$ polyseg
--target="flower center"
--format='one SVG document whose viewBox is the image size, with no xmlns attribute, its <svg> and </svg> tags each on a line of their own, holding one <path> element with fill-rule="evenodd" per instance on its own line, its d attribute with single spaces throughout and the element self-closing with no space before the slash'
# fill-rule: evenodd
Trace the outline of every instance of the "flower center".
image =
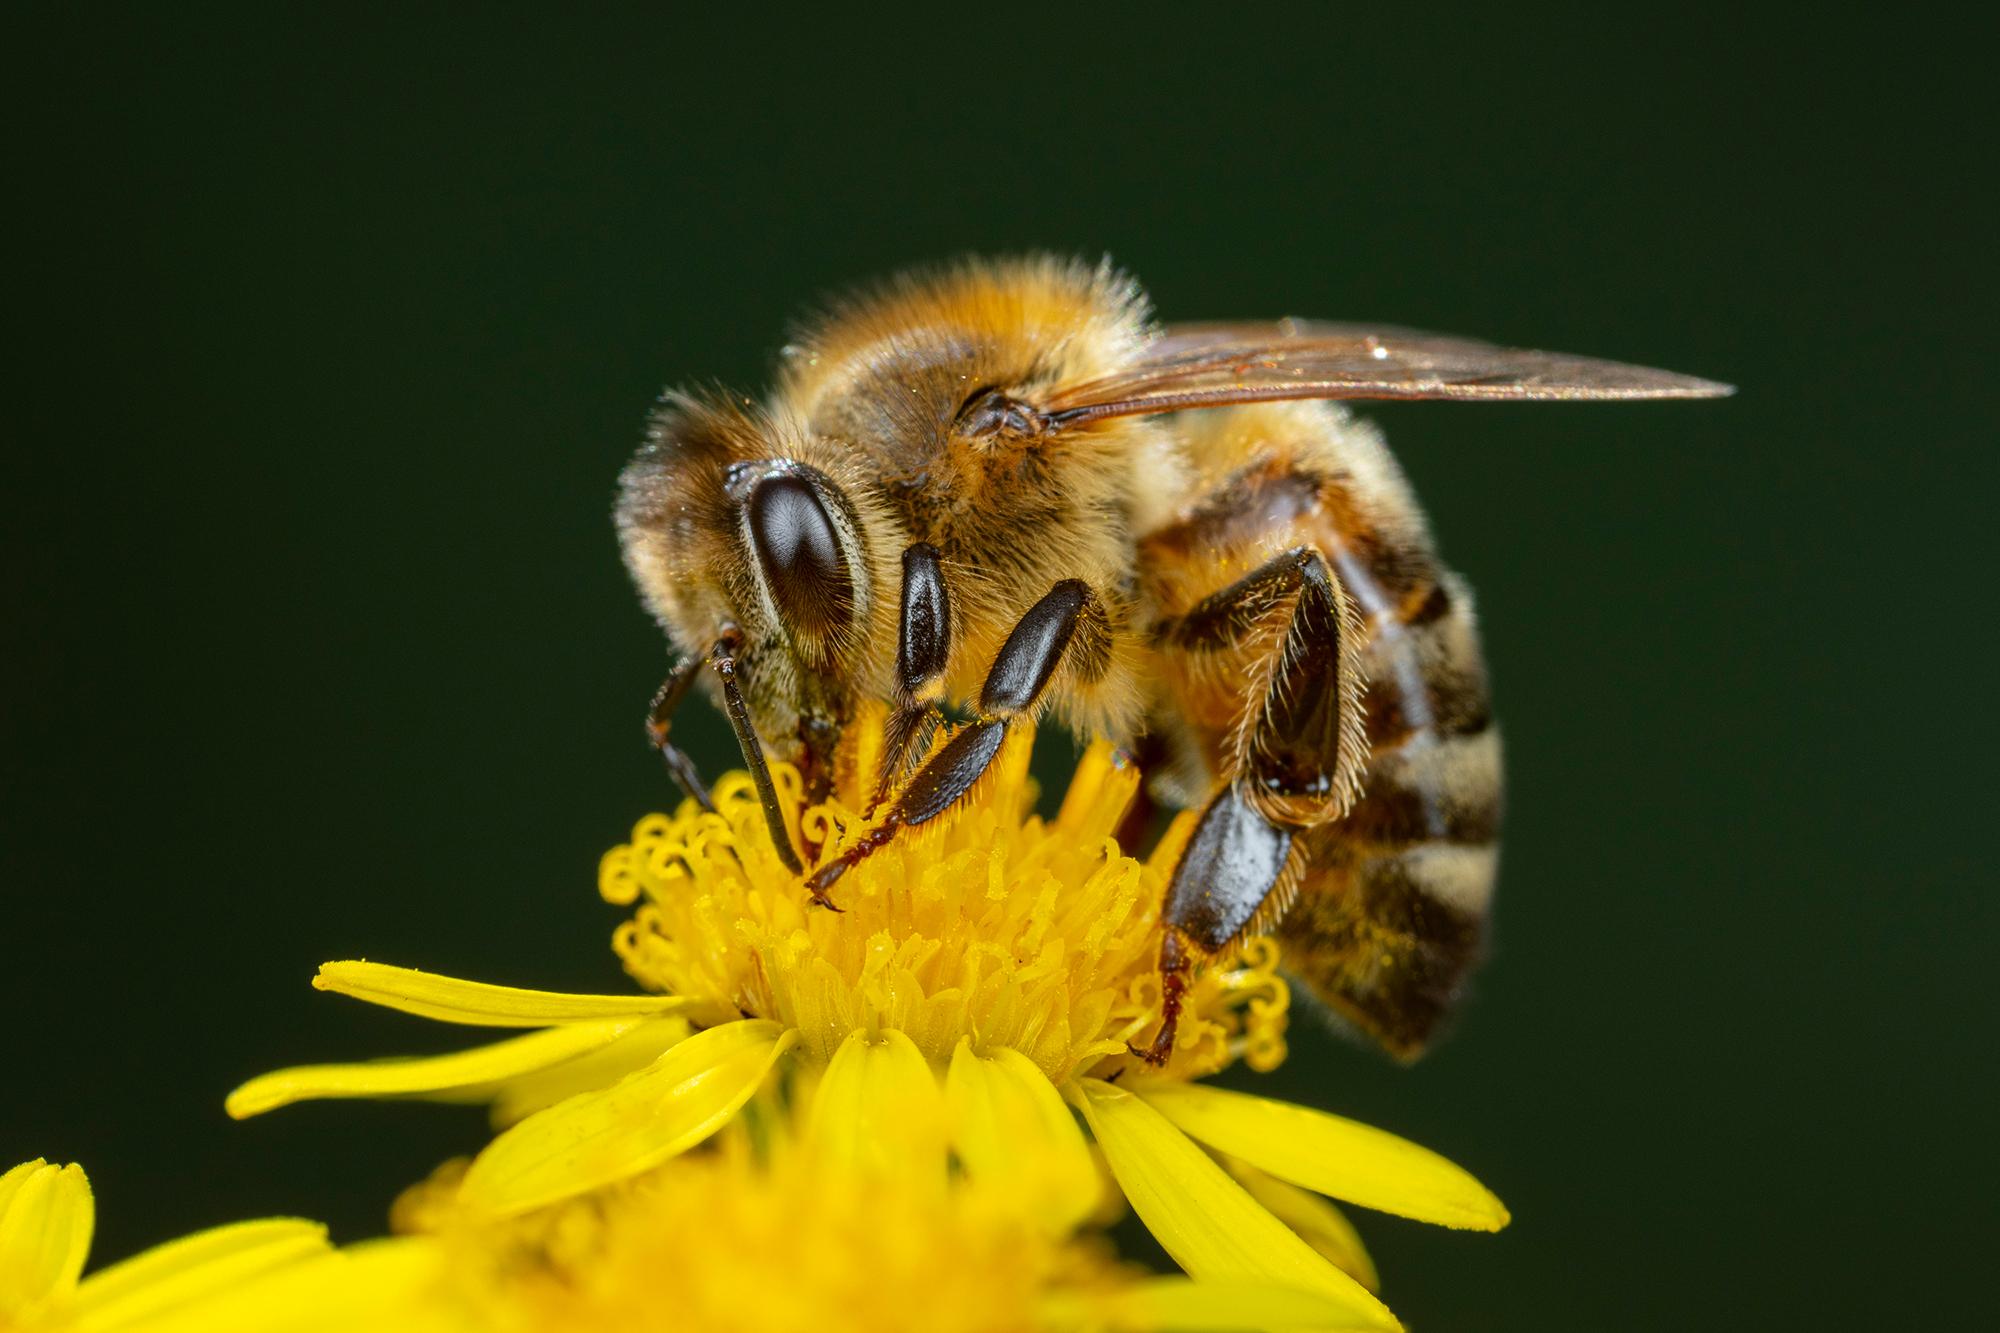
<svg viewBox="0 0 2000 1333">
<path fill-rule="evenodd" d="M 646 988 L 689 998 L 691 1017 L 705 1026 L 747 1016 L 777 1020 L 798 1031 L 802 1056 L 823 1065 L 851 1032 L 898 1028 L 939 1066 L 966 1037 L 978 1052 L 1011 1046 L 1059 1084 L 1080 1072 L 1104 1073 L 1153 1032 L 1159 1020 L 1158 956 L 1165 869 L 1186 838 L 1191 819 L 1179 819 L 1147 862 L 1124 855 L 1113 834 L 1136 793 L 1140 776 L 1129 760 L 1101 741 L 1086 753 L 1053 820 L 1036 817 L 1027 766 L 1032 736 L 1010 737 L 992 769 L 959 810 L 900 832 L 840 878 L 833 894 L 840 911 L 814 907 L 800 881 L 777 860 L 747 775 L 731 774 L 714 787 L 715 814 L 686 803 L 674 817 L 649 816 L 602 863 L 599 888 L 607 901 L 639 908 L 614 934 L 614 947 L 632 976 Z M 1240 1058 L 1259 1069 L 1282 1062 L 1287 994 L 1270 941 L 1258 940 L 1196 972 L 1170 1069 L 1195 1077 Z M 805 809 L 799 774 L 780 764 L 773 770 L 787 823 L 828 859 L 868 830 L 854 782 L 842 783 L 828 802 Z"/>
<path fill-rule="evenodd" d="M 1003 1194 L 958 1183 L 918 1189 L 914 1178 L 863 1174 L 804 1151 L 779 1114 L 764 1126 L 771 1150 L 755 1153 L 746 1134 L 726 1134 L 719 1144 L 613 1188 L 504 1221 L 470 1219 L 452 1205 L 462 1160 L 405 1193 L 396 1206 L 397 1231 L 422 1236 L 445 1257 L 446 1296 L 479 1314 L 479 1327 L 507 1330 L 697 1329 L 749 1333 L 923 1330 L 927 1333 L 1041 1327 L 1042 1303 L 1054 1294 L 1110 1293 L 1131 1279 L 1114 1265 L 1108 1248 L 1076 1243 L 1033 1223 Z"/>
</svg>

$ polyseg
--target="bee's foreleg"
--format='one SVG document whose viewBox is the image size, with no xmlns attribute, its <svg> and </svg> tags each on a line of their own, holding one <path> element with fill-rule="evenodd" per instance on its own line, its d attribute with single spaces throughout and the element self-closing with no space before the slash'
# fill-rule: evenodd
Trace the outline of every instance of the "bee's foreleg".
<svg viewBox="0 0 2000 1333">
<path fill-rule="evenodd" d="M 951 645 L 951 611 L 937 549 L 927 543 L 918 543 L 905 550 L 897 661 L 897 700 L 885 726 L 885 743 L 877 789 L 866 813 L 871 815 L 907 771 L 912 753 L 920 753 L 939 717 L 938 708 Z"/>
<path fill-rule="evenodd" d="M 755 786 L 775 850 L 780 859 L 793 874 L 803 874 L 803 864 L 792 843 L 761 741 L 756 734 L 737 680 L 736 654 L 740 647 L 741 633 L 732 629 L 710 651 L 707 662 L 717 673 L 727 713 Z"/>
<path fill-rule="evenodd" d="M 888 841 L 900 827 L 923 824 L 951 809 L 968 793 L 998 755 L 1009 728 L 1032 716 L 1060 665 L 1082 646 L 1090 662 L 1100 663 L 1107 654 L 1108 628 L 1102 601 L 1082 580 L 1064 579 L 1024 614 L 1000 649 L 982 687 L 978 703 L 979 717 L 959 730 L 912 776 L 883 822 L 812 876 L 808 884 L 818 902 L 847 869 Z"/>
<path fill-rule="evenodd" d="M 672 717 L 688 693 L 705 660 L 702 655 L 690 655 L 680 661 L 653 697 L 646 720 L 646 733 L 650 746 L 659 751 L 669 773 L 686 796 L 706 811 L 713 812 L 715 808 L 711 796 L 692 759 L 670 740 Z"/>
</svg>

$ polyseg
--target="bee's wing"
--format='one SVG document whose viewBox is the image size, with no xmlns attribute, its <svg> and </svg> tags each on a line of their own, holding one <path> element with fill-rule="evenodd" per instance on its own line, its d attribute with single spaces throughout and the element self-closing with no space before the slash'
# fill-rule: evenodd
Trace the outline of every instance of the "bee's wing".
<svg viewBox="0 0 2000 1333">
<path fill-rule="evenodd" d="M 1717 397 L 1733 393 L 1732 386 L 1665 371 L 1394 328 L 1286 320 L 1274 323 L 1221 323 L 1172 326 L 1149 344 L 1129 369 L 1063 390 L 1039 406 L 1061 427 L 1103 418 L 1269 400 L 1367 398 L 1478 401 L 1566 401 Z"/>
</svg>

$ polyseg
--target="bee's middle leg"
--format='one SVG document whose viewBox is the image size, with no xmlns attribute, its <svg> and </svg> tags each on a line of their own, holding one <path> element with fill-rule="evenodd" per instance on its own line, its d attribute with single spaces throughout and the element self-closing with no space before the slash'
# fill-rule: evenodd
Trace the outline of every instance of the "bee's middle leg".
<svg viewBox="0 0 2000 1333">
<path fill-rule="evenodd" d="M 1110 630 L 1103 602 L 1084 581 L 1065 578 L 1023 615 L 999 650 L 982 687 L 975 720 L 962 727 L 911 776 L 885 820 L 839 857 L 820 868 L 807 882 L 817 901 L 824 901 L 827 890 L 854 864 L 888 841 L 899 828 L 922 824 L 948 811 L 967 794 L 997 756 L 1010 728 L 1031 717 L 1059 667 L 1067 660 L 1102 662 L 1109 656 Z"/>
<path fill-rule="evenodd" d="M 1188 971 L 1194 959 L 1219 954 L 1257 923 L 1279 914 L 1294 893 L 1302 867 L 1297 832 L 1336 817 L 1353 798 L 1366 757 L 1357 656 L 1362 629 L 1346 593 L 1318 550 L 1304 546 L 1280 554 L 1159 630 L 1163 649 L 1198 654 L 1240 648 L 1263 637 L 1249 703 L 1233 744 L 1226 781 L 1208 800 L 1172 872 L 1162 913 L 1162 1023 L 1154 1042 L 1137 1052 L 1150 1063 L 1163 1064 L 1172 1051 Z"/>
</svg>

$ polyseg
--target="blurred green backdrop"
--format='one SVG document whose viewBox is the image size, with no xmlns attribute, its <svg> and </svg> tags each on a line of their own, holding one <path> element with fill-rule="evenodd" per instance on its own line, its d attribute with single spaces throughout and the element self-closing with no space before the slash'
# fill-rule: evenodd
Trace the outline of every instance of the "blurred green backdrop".
<svg viewBox="0 0 2000 1333">
<path fill-rule="evenodd" d="M 1742 384 L 1726 404 L 1584 407 L 1376 407 L 1453 559 L 1479 589 L 1510 755 L 1513 800 L 1494 957 L 1453 1040 L 1411 1072 L 1301 1029 L 1281 1089 L 1434 1144 L 1487 1179 L 1517 1216 L 1496 1239 L 1365 1217 L 1395 1307 L 1418 1329 L 1870 1328 L 1963 1320 L 1991 1284 L 1995 906 L 1983 872 L 1993 747 L 1991 398 L 1992 238 L 1958 134 L 1977 109 L 1950 56 L 1888 29 L 1796 31 L 1743 16 L 1508 9 L 1474 22 L 1376 7 L 1128 17 L 939 10 L 875 31 L 761 18 L 743 32 L 667 18 L 279 17 L 251 6 L 232 17 L 53 20 L 11 41 L 14 344 L 5 487 L 0 1161 L 41 1154 L 86 1162 L 102 1198 L 101 1258 L 236 1215 L 303 1212 L 368 1235 L 396 1189 L 479 1137 L 476 1113 L 414 1106 L 315 1106 L 232 1126 L 219 1102 L 239 1077 L 284 1063 L 449 1046 L 452 1034 L 311 992 L 317 961 L 359 955 L 528 985 L 616 985 L 595 858 L 670 791 L 636 725 L 665 653 L 624 582 L 606 516 L 612 479 L 660 385 L 703 377 L 759 387 L 788 316 L 825 290 L 920 259 L 1036 246 L 1114 255 L 1150 285 L 1166 318 L 1299 314 L 1413 324 L 1662 365 Z M 713 768 L 731 751 L 706 714 L 693 748 Z"/>
</svg>

